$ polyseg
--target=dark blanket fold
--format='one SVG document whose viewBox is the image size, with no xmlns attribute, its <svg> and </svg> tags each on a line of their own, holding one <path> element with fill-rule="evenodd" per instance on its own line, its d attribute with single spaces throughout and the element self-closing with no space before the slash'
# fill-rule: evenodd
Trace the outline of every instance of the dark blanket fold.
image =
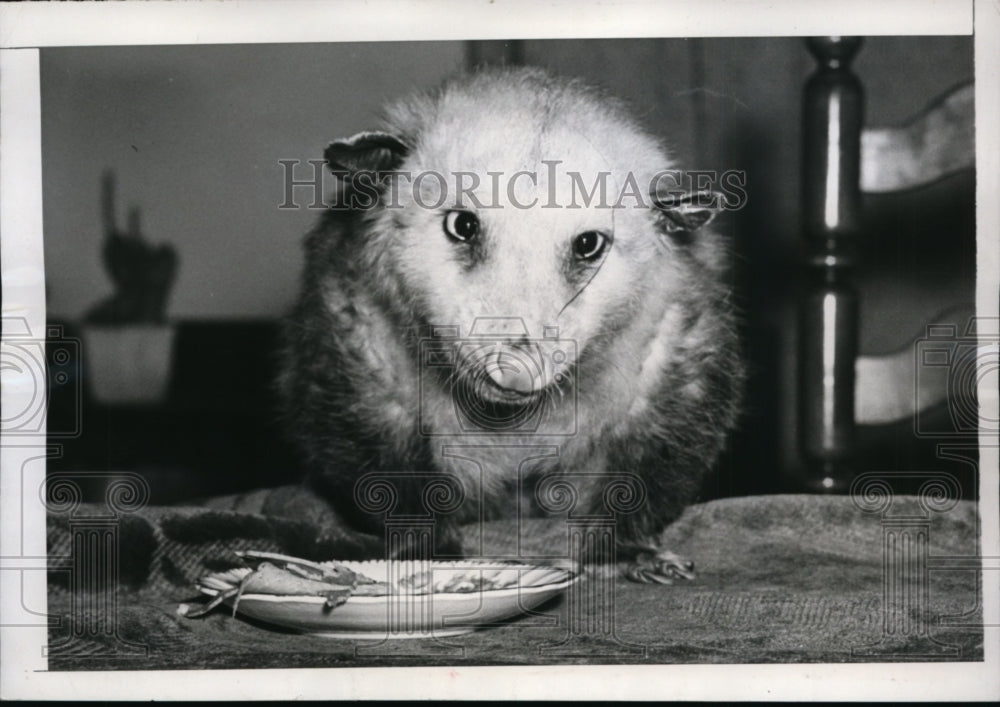
<svg viewBox="0 0 1000 707">
<path fill-rule="evenodd" d="M 978 559 L 978 519 L 975 504 L 962 501 L 944 510 L 928 509 L 913 497 L 896 497 L 889 512 L 865 511 L 846 496 L 766 496 L 725 499 L 693 506 L 663 534 L 664 545 L 697 562 L 698 578 L 668 586 L 634 584 L 619 578 L 607 581 L 590 572 L 584 582 L 606 582 L 613 591 L 589 608 L 569 641 L 565 598 L 539 608 L 539 613 L 457 637 L 362 644 L 277 630 L 219 609 L 198 620 L 178 615 L 179 603 L 200 600 L 193 583 L 201 575 L 241 565 L 233 550 L 249 549 L 278 552 L 316 560 L 376 558 L 382 551 L 380 539 L 344 529 L 299 490 L 288 487 L 210 501 L 198 507 L 150 507 L 117 517 L 111 522 L 119 547 L 117 566 L 103 569 L 120 580 L 116 601 L 96 601 L 79 587 L 99 585 L 102 580 L 80 575 L 88 548 L 78 540 L 86 523 L 99 529 L 103 508 L 80 506 L 71 517 L 52 514 L 49 521 L 49 613 L 62 619 L 49 630 L 51 670 L 302 667 L 459 664 L 815 662 L 984 659 Z M 565 554 L 567 530 L 559 521 L 493 522 L 463 529 L 467 555 L 507 554 L 516 544 L 526 561 Z"/>
</svg>

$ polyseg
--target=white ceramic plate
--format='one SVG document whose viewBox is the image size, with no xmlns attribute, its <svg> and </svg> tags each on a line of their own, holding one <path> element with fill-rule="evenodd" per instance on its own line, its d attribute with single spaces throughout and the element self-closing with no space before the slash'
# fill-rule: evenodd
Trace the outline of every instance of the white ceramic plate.
<svg viewBox="0 0 1000 707">
<path fill-rule="evenodd" d="M 545 565 L 513 564 L 508 561 L 471 560 L 450 562 L 409 563 L 378 561 L 338 563 L 378 582 L 411 575 L 423 567 L 431 569 L 434 586 L 441 588 L 462 579 L 485 580 L 490 588 L 465 591 L 441 591 L 373 596 L 352 596 L 343 604 L 332 609 L 326 608 L 324 597 L 300 595 L 288 596 L 243 593 L 237 610 L 246 616 L 275 625 L 328 637 L 360 639 L 411 638 L 459 635 L 524 613 L 559 594 L 580 578 L 580 574 L 570 569 Z M 211 596 L 235 588 L 250 569 L 242 568 L 211 575 L 200 580 L 198 590 Z M 224 602 L 231 607 L 233 599 Z"/>
</svg>

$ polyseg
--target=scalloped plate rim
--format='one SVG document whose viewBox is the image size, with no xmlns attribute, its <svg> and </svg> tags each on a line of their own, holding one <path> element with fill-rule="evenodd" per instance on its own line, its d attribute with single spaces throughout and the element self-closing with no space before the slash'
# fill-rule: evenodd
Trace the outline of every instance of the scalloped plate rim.
<svg viewBox="0 0 1000 707">
<path fill-rule="evenodd" d="M 467 608 L 474 601 L 485 616 L 478 619 L 471 617 L 469 625 L 437 626 L 433 614 L 428 621 L 417 622 L 404 628 L 403 633 L 386 636 L 388 628 L 382 621 L 371 618 L 367 628 L 349 621 L 347 625 L 338 621 L 336 609 L 329 612 L 326 619 L 318 623 L 313 615 L 295 619 L 295 607 L 287 609 L 293 615 L 276 618 L 264 607 L 294 604 L 305 607 L 304 612 L 314 611 L 313 607 L 325 605 L 326 597 L 303 594 L 282 595 L 249 593 L 241 595 L 239 612 L 266 623 L 318 637 L 358 639 L 442 637 L 469 633 L 498 621 L 521 615 L 559 594 L 583 577 L 583 571 L 550 564 L 533 564 L 501 559 L 492 560 L 480 558 L 475 560 L 431 561 L 429 565 L 445 570 L 460 570 L 492 565 L 499 569 L 552 572 L 556 581 L 524 586 L 520 584 L 494 589 L 474 589 L 463 592 L 431 592 L 350 596 L 342 606 L 351 606 L 365 614 L 372 611 L 387 607 L 390 597 L 422 597 L 442 610 Z M 233 568 L 204 576 L 198 581 L 197 588 L 203 595 L 214 596 L 227 589 L 206 587 L 201 582 L 212 578 L 235 589 L 236 583 L 219 577 L 236 572 L 250 572 L 250 568 Z M 389 561 L 383 560 L 339 562 L 355 571 L 364 566 L 387 566 Z M 518 600 L 516 609 L 508 605 L 516 597 L 530 598 L 531 604 L 523 607 Z M 225 599 L 225 605 L 231 606 L 233 597 Z M 354 614 L 354 621 L 363 620 L 361 616 Z"/>
<path fill-rule="evenodd" d="M 561 573 L 564 578 L 557 581 L 523 586 L 517 585 L 495 589 L 478 589 L 462 592 L 431 592 L 370 595 L 348 597 L 348 602 L 367 600 L 380 600 L 388 596 L 423 596 L 429 594 L 440 597 L 460 597 L 476 594 L 493 594 L 516 591 L 522 592 L 553 588 L 561 583 L 568 586 L 582 577 L 582 572 L 549 564 L 534 564 L 499 559 L 445 560 L 431 561 L 430 565 L 444 570 L 451 569 L 475 568 L 480 566 L 505 565 L 496 569 L 533 571 L 546 570 L 556 573 Z M 202 586 L 201 581 L 213 578 L 236 587 L 231 581 L 219 579 L 221 576 L 234 572 L 251 572 L 249 568 L 237 568 L 211 573 L 198 580 L 198 590 L 209 596 L 215 596 L 220 590 Z M 345 561 L 329 560 L 316 564 L 325 565 L 340 564 L 355 572 L 357 566 L 382 566 L 391 562 L 383 560 Z M 320 602 L 325 602 L 325 597 L 301 594 L 281 595 L 247 593 L 242 595 L 241 599 L 266 597 L 269 602 L 276 598 L 314 599 Z"/>
<path fill-rule="evenodd" d="M 417 594 L 386 594 L 349 597 L 345 603 L 383 603 L 387 597 L 398 596 L 431 596 L 456 600 L 487 595 L 499 598 L 516 593 L 537 593 L 541 591 L 560 590 L 566 588 L 580 579 L 579 574 L 558 582 L 525 587 L 516 586 L 497 589 L 472 590 L 464 592 L 433 592 Z M 322 604 L 326 602 L 326 598 L 321 596 L 296 594 L 290 595 L 277 595 L 244 593 L 241 597 L 241 603 L 247 600 L 272 602 L 291 601 Z M 199 587 L 200 591 L 209 596 L 215 596 L 220 590 L 203 587 Z"/>
</svg>

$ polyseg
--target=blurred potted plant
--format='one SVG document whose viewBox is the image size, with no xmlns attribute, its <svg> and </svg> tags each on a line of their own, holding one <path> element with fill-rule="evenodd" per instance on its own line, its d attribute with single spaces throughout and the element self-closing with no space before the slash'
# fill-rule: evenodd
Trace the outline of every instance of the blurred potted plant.
<svg viewBox="0 0 1000 707">
<path fill-rule="evenodd" d="M 129 210 L 126 230 L 120 231 L 116 225 L 115 202 L 115 176 L 108 170 L 102 177 L 102 210 L 105 232 L 102 260 L 114 286 L 114 292 L 87 312 L 82 331 L 85 349 L 85 363 L 92 395 L 100 402 L 113 404 L 130 403 L 154 403 L 164 398 L 169 382 L 175 329 L 166 321 L 166 304 L 177 271 L 178 257 L 174 248 L 166 244 L 154 246 L 146 241 L 141 234 L 139 212 L 135 206 Z"/>
</svg>

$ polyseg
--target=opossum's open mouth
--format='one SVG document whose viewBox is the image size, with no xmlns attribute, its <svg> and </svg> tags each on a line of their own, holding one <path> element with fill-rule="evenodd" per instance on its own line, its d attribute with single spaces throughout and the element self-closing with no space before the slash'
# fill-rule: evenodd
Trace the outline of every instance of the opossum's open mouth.
<svg viewBox="0 0 1000 707">
<path fill-rule="evenodd" d="M 542 391 L 526 393 L 505 388 L 499 385 L 487 374 L 468 377 L 464 376 L 458 379 L 452 391 L 454 399 L 462 416 L 484 430 L 502 431 L 518 429 L 537 417 L 545 403 L 545 398 Z"/>
<path fill-rule="evenodd" d="M 562 385 L 567 382 L 566 367 L 569 357 L 565 346 L 556 346 L 554 342 L 467 340 L 458 346 L 456 363 L 451 380 L 451 392 L 460 416 L 483 430 L 510 431 L 532 427 L 552 404 L 561 397 Z"/>
<path fill-rule="evenodd" d="M 464 376 L 476 398 L 496 403 L 509 404 L 528 404 L 539 397 L 551 381 L 551 364 L 546 361 L 536 345 L 517 346 L 495 342 L 490 344 L 467 344 L 460 349 L 460 357 L 463 361 L 465 370 Z"/>
<path fill-rule="evenodd" d="M 534 405 L 544 395 L 544 387 L 540 385 L 526 390 L 520 390 L 502 385 L 485 367 L 477 366 L 467 369 L 454 380 L 453 393 L 461 403 L 483 408 L 495 406 L 497 414 L 504 415 L 504 408 L 515 408 Z"/>
<path fill-rule="evenodd" d="M 533 388 L 527 392 L 502 386 L 490 375 L 477 376 L 475 392 L 477 396 L 490 402 L 501 404 L 524 405 L 529 404 L 541 396 L 543 387 Z"/>
</svg>

